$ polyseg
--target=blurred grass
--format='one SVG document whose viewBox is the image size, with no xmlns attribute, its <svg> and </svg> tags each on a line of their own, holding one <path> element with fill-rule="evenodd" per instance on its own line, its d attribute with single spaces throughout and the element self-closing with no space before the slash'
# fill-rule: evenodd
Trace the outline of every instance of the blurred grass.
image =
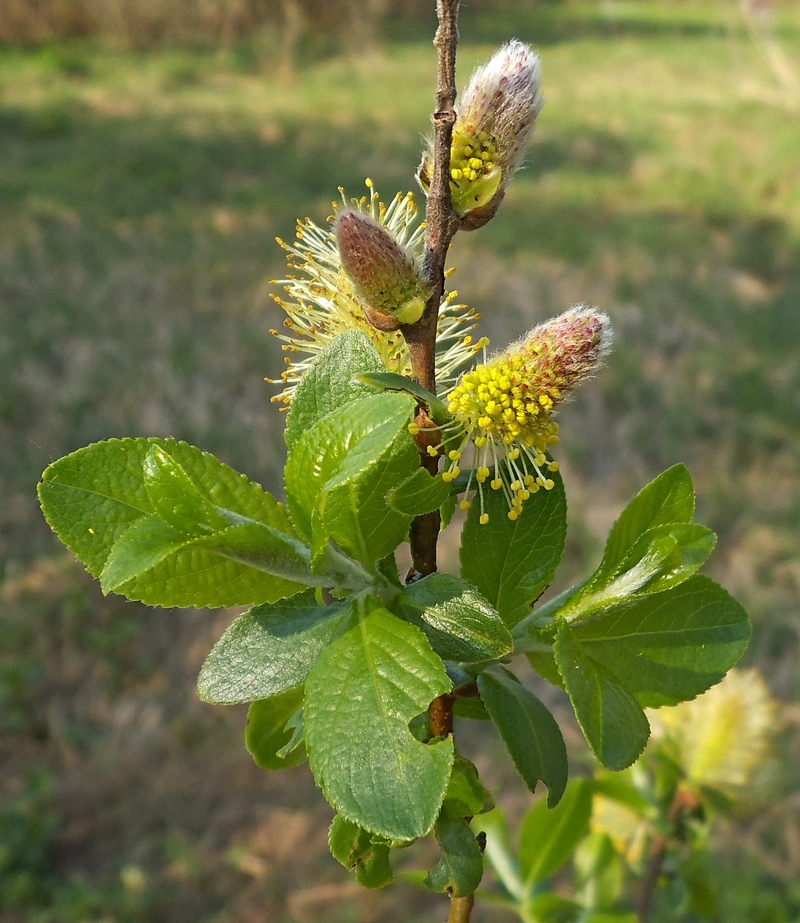
<svg viewBox="0 0 800 923">
<path fill-rule="evenodd" d="M 0 891 L 2 920 L 368 920 L 437 919 L 438 900 L 358 894 L 324 855 L 324 814 L 307 773 L 265 777 L 252 767 L 239 742 L 243 713 L 204 706 L 193 698 L 193 674 L 230 614 L 164 613 L 101 597 L 76 566 L 62 558 L 35 505 L 35 483 L 47 462 L 93 440 L 124 435 L 171 435 L 196 443 L 275 490 L 282 462 L 281 421 L 262 377 L 275 374 L 283 360 L 268 329 L 281 323 L 267 281 L 285 271 L 275 235 L 289 239 L 298 215 L 324 221 L 339 184 L 358 195 L 368 175 L 386 197 L 411 187 L 422 135 L 428 131 L 435 67 L 429 22 L 394 17 L 381 55 L 316 56 L 313 44 L 302 47 L 294 83 L 280 83 L 254 43 L 216 50 L 113 51 L 89 41 L 22 50 L 0 46 L 0 557 L 3 563 L 0 681 L 5 764 L 0 790 L 9 800 L 0 828 L 10 830 L 17 898 Z M 515 35 L 541 50 L 546 102 L 528 160 L 495 221 L 482 233 L 458 238 L 452 251 L 462 298 L 481 312 L 494 345 L 502 346 L 534 323 L 580 300 L 599 305 L 613 317 L 617 345 L 606 369 L 562 413 L 562 448 L 573 530 L 562 583 L 596 560 L 605 531 L 626 499 L 665 466 L 685 459 L 696 477 L 700 518 L 721 533 L 713 573 L 747 605 L 758 623 L 750 659 L 766 671 L 777 694 L 796 700 L 800 582 L 800 182 L 800 101 L 779 78 L 733 3 L 606 2 L 463 9 L 461 79 L 501 41 Z M 785 913 L 734 910 L 725 920 L 794 920 L 800 900 L 788 887 L 800 872 L 798 806 L 789 798 L 773 816 L 771 852 L 758 858 Z M 800 72 L 800 4 L 786 2 L 764 34 Z M 315 863 L 315 892 L 295 863 L 298 850 Z M 487 761 L 496 781 L 511 778 Z"/>
</svg>

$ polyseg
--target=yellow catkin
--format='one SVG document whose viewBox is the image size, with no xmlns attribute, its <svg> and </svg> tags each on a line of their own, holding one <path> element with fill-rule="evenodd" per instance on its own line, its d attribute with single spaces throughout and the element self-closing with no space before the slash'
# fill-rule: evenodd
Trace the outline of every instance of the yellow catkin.
<svg viewBox="0 0 800 923">
<path fill-rule="evenodd" d="M 549 448 L 559 443 L 559 427 L 553 416 L 554 409 L 575 387 L 598 367 L 608 349 L 610 329 L 606 316 L 592 308 L 578 307 L 537 327 L 522 341 L 491 361 L 482 363 L 463 375 L 448 396 L 448 408 L 454 419 L 443 431 L 444 441 L 460 447 L 449 450 L 444 475 L 447 481 L 455 480 L 461 472 L 459 465 L 466 445 L 472 442 L 473 473 L 479 495 L 483 497 L 483 485 L 488 479 L 490 489 L 504 492 L 508 505 L 508 518 L 514 522 L 521 514 L 525 503 L 540 490 L 551 491 L 556 481 L 551 475 L 559 470 L 558 463 L 548 457 Z M 481 501 L 480 523 L 489 522 Z M 482 337 L 475 346 L 484 349 L 488 341 Z"/>
</svg>

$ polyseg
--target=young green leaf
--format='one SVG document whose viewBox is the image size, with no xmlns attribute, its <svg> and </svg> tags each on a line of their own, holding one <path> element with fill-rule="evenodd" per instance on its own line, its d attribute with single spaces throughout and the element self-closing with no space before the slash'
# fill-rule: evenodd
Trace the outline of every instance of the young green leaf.
<svg viewBox="0 0 800 923">
<path fill-rule="evenodd" d="M 643 751 L 650 734 L 650 726 L 642 709 L 633 697 L 617 680 L 594 661 L 586 656 L 575 638 L 569 623 L 561 620 L 555 647 L 556 660 L 578 721 L 591 748 L 602 765 L 608 769 L 621 770 L 632 764 Z"/>
<path fill-rule="evenodd" d="M 457 506 L 457 498 L 453 493 L 449 497 L 444 500 L 439 509 L 441 518 L 440 531 L 444 531 L 451 522 Z"/>
<path fill-rule="evenodd" d="M 200 671 L 197 687 L 199 698 L 222 705 L 271 697 L 304 683 L 309 672 L 321 654 L 342 629 L 352 609 L 346 604 L 320 606 L 312 589 L 289 599 L 253 608 L 235 620 L 210 652 Z"/>
<path fill-rule="evenodd" d="M 451 776 L 445 796 L 444 802 L 450 811 L 462 817 L 472 817 L 490 811 L 495 806 L 491 794 L 480 781 L 477 769 L 473 763 L 463 757 L 456 755 Z"/>
<path fill-rule="evenodd" d="M 263 524 L 254 522 L 229 527 L 218 533 L 191 538 L 181 536 L 155 516 L 144 518 L 129 528 L 114 544 L 100 576 L 101 587 L 105 593 L 114 592 L 155 605 L 170 606 L 220 606 L 219 593 L 230 593 L 230 588 L 203 585 L 197 578 L 199 566 L 193 563 L 202 555 L 202 561 L 225 573 L 238 570 L 240 565 L 271 577 L 270 582 L 262 581 L 263 588 L 272 597 L 283 598 L 302 589 L 304 584 L 335 583 L 334 576 L 323 582 L 311 574 L 308 549 L 295 539 Z M 237 567 L 225 568 L 226 562 Z M 209 575 L 204 573 L 204 577 L 210 584 Z"/>
<path fill-rule="evenodd" d="M 385 434 L 372 433 L 362 441 L 357 451 L 349 453 L 336 475 L 327 482 L 319 498 L 315 519 L 322 534 L 331 536 L 345 552 L 368 567 L 376 561 L 393 552 L 402 541 L 406 540 L 413 515 L 392 508 L 386 497 L 386 486 L 407 477 L 411 471 L 420 470 L 417 450 L 405 428 L 397 434 L 392 442 L 383 449 Z"/>
<path fill-rule="evenodd" d="M 516 521 L 508 520 L 506 500 L 501 491 L 484 491 L 484 509 L 489 515 L 488 523 L 480 524 L 481 506 L 476 502 L 471 505 L 462 534 L 460 554 L 462 576 L 473 584 L 498 611 L 507 625 L 512 627 L 527 615 L 533 602 L 549 585 L 563 552 L 566 534 L 566 501 L 561 477 L 554 472 L 550 475 L 556 484 L 551 491 L 541 491 L 527 502 Z"/>
<path fill-rule="evenodd" d="M 306 741 L 315 778 L 334 809 L 371 832 L 389 838 L 413 839 L 429 832 L 437 818 L 451 773 L 454 747 L 450 738 L 425 745 L 409 732 L 409 722 L 426 708 L 435 697 L 449 691 L 451 685 L 440 659 L 436 656 L 420 630 L 388 612 L 378 601 L 367 597 L 355 623 L 326 649 L 307 678 L 304 717 Z"/>
<path fill-rule="evenodd" d="M 587 923 L 586 909 L 580 904 L 549 891 L 545 891 L 533 897 L 526 906 L 527 917 L 537 923 Z"/>
<path fill-rule="evenodd" d="M 442 477 L 432 477 L 424 468 L 420 467 L 406 480 L 387 494 L 388 502 L 392 508 L 406 515 L 417 516 L 439 509 L 451 494 L 451 485 L 443 481 Z"/>
<path fill-rule="evenodd" d="M 258 486 L 201 450 L 172 439 L 120 439 L 93 444 L 53 463 L 45 472 L 39 487 L 40 503 L 50 526 L 96 577 L 101 577 L 104 588 L 152 605 L 211 607 L 269 602 L 298 593 L 308 572 L 305 553 L 282 505 Z M 257 555 L 258 566 L 242 562 L 244 553 Z"/>
<path fill-rule="evenodd" d="M 480 883 L 483 872 L 483 855 L 475 835 L 464 818 L 453 811 L 446 804 L 434 828 L 437 841 L 441 849 L 441 856 L 437 864 L 430 872 L 425 880 L 425 884 L 433 891 L 447 893 L 454 897 L 461 897 L 474 893 Z"/>
<path fill-rule="evenodd" d="M 672 589 L 617 604 L 591 617 L 571 622 L 571 634 L 584 659 L 589 659 L 615 678 L 643 706 L 673 705 L 696 696 L 721 680 L 725 674 L 740 658 L 747 646 L 750 635 L 749 618 L 742 606 L 721 587 L 707 577 L 695 575 Z"/>
<path fill-rule="evenodd" d="M 349 870 L 355 871 L 357 879 L 365 888 L 380 888 L 391 883 L 393 876 L 388 860 L 389 846 L 384 843 L 374 843 L 369 832 L 339 815 L 335 815 L 329 833 L 329 846 L 333 857 Z"/>
<path fill-rule="evenodd" d="M 496 725 L 518 771 L 530 790 L 534 791 L 538 782 L 543 781 L 548 789 L 548 805 L 553 808 L 562 797 L 567 783 L 568 769 L 567 751 L 559 726 L 550 712 L 537 697 L 522 685 L 511 672 L 499 666 L 490 668 L 479 675 L 477 680 L 481 698 L 492 720 Z"/>
<path fill-rule="evenodd" d="M 537 801 L 524 817 L 520 830 L 519 854 L 521 869 L 526 885 L 530 888 L 552 876 L 564 865 L 588 831 L 592 810 L 592 784 L 586 780 L 577 779 L 570 782 L 559 804 L 549 809 L 544 800 Z"/>
<path fill-rule="evenodd" d="M 364 887 L 370 889 L 377 889 L 388 886 L 393 880 L 393 873 L 389 861 L 389 846 L 381 843 L 373 843 L 370 850 L 356 866 L 355 870 L 357 881 Z"/>
<path fill-rule="evenodd" d="M 366 335 L 360 331 L 350 330 L 336 337 L 317 357 L 302 377 L 292 398 L 287 415 L 284 437 L 289 448 L 309 429 L 326 415 L 362 397 L 372 394 L 374 389 L 357 381 L 355 376 L 368 371 L 379 371 L 385 368 L 381 357 Z"/>
<path fill-rule="evenodd" d="M 214 505 L 195 485 L 187 473 L 162 445 L 156 444 L 151 446 L 144 458 L 143 469 L 143 479 L 146 491 L 158 517 L 182 536 L 197 536 L 221 531 L 238 522 L 242 518 L 227 517 L 222 509 Z"/>
<path fill-rule="evenodd" d="M 348 870 L 352 870 L 371 847 L 372 843 L 369 832 L 338 814 L 334 816 L 329 830 L 328 841 L 330 850 L 333 857 Z"/>
<path fill-rule="evenodd" d="M 575 866 L 579 900 L 590 910 L 606 912 L 593 914 L 590 919 L 602 921 L 622 896 L 624 884 L 624 870 L 621 859 L 608 835 L 602 832 L 594 832 L 584 839 L 576 853 Z M 617 914 L 611 914 L 612 919 Z"/>
<path fill-rule="evenodd" d="M 458 663 L 473 663 L 497 659 L 510 653 L 514 649 L 510 633 L 493 607 L 467 583 L 454 576 L 434 573 L 405 588 L 396 613 L 416 625 L 424 631 L 433 648 L 440 657 Z"/>
<path fill-rule="evenodd" d="M 460 696 L 456 697 L 454 705 L 454 715 L 458 718 L 464 718 L 474 720 L 490 720 L 488 713 L 479 696 Z"/>
<path fill-rule="evenodd" d="M 249 707 L 245 737 L 245 744 L 257 765 L 266 770 L 274 770 L 292 767 L 306 760 L 305 748 L 302 743 L 283 756 L 282 753 L 292 740 L 295 731 L 290 722 L 303 706 L 303 689 L 301 685 L 271 697 L 254 703 Z"/>
<path fill-rule="evenodd" d="M 406 535 L 412 517 L 392 509 L 386 500 L 387 489 L 411 476 L 419 465 L 418 452 L 407 430 L 413 403 L 405 394 L 380 394 L 358 400 L 329 414 L 297 440 L 290 452 L 286 467 L 286 491 L 293 522 L 302 536 L 317 547 L 330 537 L 351 556 L 368 566 L 393 551 Z"/>
<path fill-rule="evenodd" d="M 407 393 L 414 398 L 416 403 L 426 408 L 433 422 L 439 425 L 445 424 L 451 420 L 451 416 L 444 402 L 434 394 L 424 388 L 417 382 L 405 376 L 390 372 L 384 369 L 380 371 L 367 371 L 358 375 L 358 381 L 374 390 L 394 391 Z"/>
<path fill-rule="evenodd" d="M 100 582 L 104 595 L 118 590 L 124 595 L 124 586 L 135 578 L 150 571 L 164 560 L 173 556 L 190 542 L 186 537 L 155 515 L 142 517 L 127 529 L 113 545 L 100 575 Z"/>
<path fill-rule="evenodd" d="M 643 533 L 657 526 L 692 522 L 695 504 L 694 491 L 690 473 L 684 464 L 678 464 L 665 471 L 639 492 L 635 498 L 628 504 L 610 530 L 601 564 L 594 579 L 605 582 L 620 570 L 632 547 Z"/>
<path fill-rule="evenodd" d="M 600 571 L 582 587 L 557 614 L 572 620 L 585 617 L 598 609 L 634 596 L 657 593 L 677 585 L 695 573 L 707 559 L 716 544 L 716 535 L 710 530 L 696 523 L 681 523 L 656 526 L 643 533 L 620 563 L 614 575 L 610 576 Z"/>
</svg>

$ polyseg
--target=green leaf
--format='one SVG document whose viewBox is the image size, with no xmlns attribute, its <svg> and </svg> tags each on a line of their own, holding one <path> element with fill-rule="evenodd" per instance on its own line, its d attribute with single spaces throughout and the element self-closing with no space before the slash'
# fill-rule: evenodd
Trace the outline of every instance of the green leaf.
<svg viewBox="0 0 800 923">
<path fill-rule="evenodd" d="M 644 532 L 623 559 L 614 575 L 604 574 L 600 571 L 559 611 L 559 615 L 572 619 L 583 618 L 597 609 L 636 595 L 657 593 L 677 585 L 695 573 L 707 559 L 716 544 L 716 535 L 710 530 L 696 523 L 682 523 L 657 526 Z"/>
<path fill-rule="evenodd" d="M 493 607 L 465 582 L 451 575 L 434 573 L 405 588 L 396 613 L 423 630 L 436 653 L 444 659 L 459 663 L 473 663 L 497 659 L 513 651 L 513 643 L 510 633 Z"/>
<path fill-rule="evenodd" d="M 506 817 L 498 808 L 488 813 L 475 818 L 472 822 L 472 831 L 485 833 L 485 858 L 492 868 L 498 880 L 513 899 L 513 903 L 521 904 L 528 898 L 528 892 L 522 881 L 516 851 L 512 848 L 508 834 Z"/>
<path fill-rule="evenodd" d="M 581 923 L 640 923 L 640 919 L 635 913 L 623 911 L 608 911 L 604 912 L 593 912 L 588 915 L 581 918 Z"/>
<path fill-rule="evenodd" d="M 707 577 L 695 575 L 672 589 L 614 605 L 594 616 L 571 623 L 573 640 L 581 649 L 583 659 L 590 659 L 614 677 L 643 706 L 673 705 L 696 696 L 721 680 L 725 674 L 740 658 L 747 646 L 751 631 L 748 616 L 742 606 L 721 587 Z"/>
<path fill-rule="evenodd" d="M 451 494 L 451 485 L 444 482 L 441 476 L 433 477 L 424 468 L 420 467 L 408 479 L 388 493 L 387 498 L 389 503 L 392 508 L 406 515 L 417 516 L 439 509 Z"/>
<path fill-rule="evenodd" d="M 691 476 L 684 464 L 677 464 L 661 474 L 648 485 L 628 504 L 612 527 L 607 540 L 603 558 L 595 578 L 598 582 L 607 580 L 620 570 L 631 548 L 644 532 L 657 526 L 693 522 L 695 500 Z"/>
<path fill-rule="evenodd" d="M 424 745 L 409 732 L 409 722 L 428 707 L 431 701 L 452 687 L 440 659 L 434 653 L 420 630 L 389 613 L 375 599 L 366 599 L 356 622 L 323 653 L 307 679 L 304 717 L 306 741 L 315 778 L 332 806 L 347 818 L 374 833 L 389 838 L 411 839 L 428 834 L 438 815 L 449 779 L 453 760 L 452 738 Z"/>
<path fill-rule="evenodd" d="M 575 864 L 578 899 L 591 910 L 600 911 L 609 911 L 622 896 L 624 883 L 624 870 L 622 862 L 608 835 L 601 832 L 595 832 L 584 839 L 576 853 Z M 605 915 L 595 914 L 590 918 L 602 921 Z"/>
<path fill-rule="evenodd" d="M 334 817 L 330 827 L 328 840 L 331 853 L 334 858 L 348 870 L 354 869 L 359 860 L 368 852 L 372 844 L 370 833 L 358 825 L 337 814 Z"/>
<path fill-rule="evenodd" d="M 643 817 L 652 817 L 654 810 L 654 806 L 639 790 L 635 784 L 634 770 L 628 770 L 621 772 L 596 772 L 592 781 L 593 794 L 598 795 L 622 805 L 630 811 Z"/>
<path fill-rule="evenodd" d="M 527 653 L 526 657 L 532 667 L 541 677 L 559 688 L 563 688 L 563 682 L 557 666 L 552 648 L 548 650 L 540 650 Z"/>
<path fill-rule="evenodd" d="M 480 883 L 483 872 L 483 854 L 474 834 L 465 819 L 446 807 L 437 821 L 434 829 L 436 838 L 442 852 L 438 863 L 430 872 L 424 882 L 433 891 L 447 893 L 454 897 L 463 897 L 473 893 Z"/>
<path fill-rule="evenodd" d="M 389 846 L 385 844 L 375 843 L 355 868 L 356 878 L 361 885 L 369 889 L 377 889 L 387 886 L 392 883 L 394 877 L 389 861 Z"/>
<path fill-rule="evenodd" d="M 101 586 L 105 593 L 114 592 L 133 598 L 132 581 L 138 586 L 145 586 L 149 594 L 148 602 L 158 598 L 160 605 L 211 605 L 202 579 L 197 580 L 199 587 L 194 592 L 182 569 L 176 574 L 175 569 L 190 560 L 191 555 L 200 553 L 212 560 L 216 556 L 282 579 L 274 584 L 279 598 L 292 594 L 285 592 L 287 579 L 294 578 L 289 585 L 294 593 L 304 584 L 321 582 L 309 571 L 309 550 L 295 539 L 263 524 L 252 522 L 226 528 L 222 532 L 186 539 L 157 517 L 143 518 L 127 530 L 113 546 L 100 578 Z M 336 582 L 331 575 L 328 586 Z"/>
<path fill-rule="evenodd" d="M 489 720 L 489 716 L 480 698 L 477 696 L 459 696 L 455 699 L 454 706 L 454 713 L 455 717 L 476 720 Z"/>
<path fill-rule="evenodd" d="M 585 923 L 585 908 L 576 902 L 550 892 L 545 892 L 535 896 L 527 906 L 528 917 L 538 923 L 580 923 Z"/>
<path fill-rule="evenodd" d="M 196 536 L 211 533 L 225 529 L 234 523 L 233 518 L 226 518 L 224 511 L 217 507 L 198 489 L 178 462 L 160 445 L 152 445 L 146 455 L 143 466 L 143 478 L 146 491 L 158 517 L 182 536 Z"/>
<path fill-rule="evenodd" d="M 39 486 L 40 501 L 48 523 L 95 577 L 102 577 L 104 588 L 151 605 L 213 607 L 272 602 L 302 590 L 303 551 L 284 508 L 260 487 L 201 450 L 172 439 L 120 439 L 94 444 L 57 461 L 46 470 Z M 244 552 L 260 554 L 259 568 L 238 560 Z M 189 522 L 195 514 L 200 518 L 194 527 Z M 164 521 L 162 514 L 170 516 L 171 524 Z"/>
<path fill-rule="evenodd" d="M 548 789 L 548 803 L 552 808 L 558 803 L 566 787 L 568 771 L 567 751 L 560 729 L 554 717 L 535 695 L 525 688 L 512 673 L 501 667 L 492 667 L 480 674 L 477 680 L 481 697 L 507 748 L 518 771 L 530 790 L 534 791 L 538 782 L 543 781 Z"/>
<path fill-rule="evenodd" d="M 112 547 L 100 576 L 101 587 L 104 594 L 119 590 L 124 594 L 124 585 L 136 577 L 145 574 L 166 559 L 174 555 L 188 544 L 186 536 L 177 532 L 173 527 L 164 522 L 156 515 L 142 517 L 125 531 Z"/>
<path fill-rule="evenodd" d="M 592 810 L 592 784 L 586 780 L 573 780 L 568 785 L 562 799 L 555 808 L 549 808 L 543 800 L 536 802 L 523 819 L 520 831 L 519 857 L 523 876 L 529 887 L 550 877 L 558 871 L 570 857 L 588 831 Z"/>
<path fill-rule="evenodd" d="M 568 622 L 561 621 L 555 647 L 556 660 L 578 721 L 591 748 L 602 765 L 611 770 L 624 769 L 635 761 L 644 749 L 650 733 L 649 723 L 642 709 L 629 692 L 598 664 L 586 656 L 575 638 Z"/>
<path fill-rule="evenodd" d="M 550 583 L 563 552 L 566 534 L 566 502 L 562 479 L 554 472 L 551 476 L 556 485 L 549 491 L 540 491 L 526 502 L 520 515 L 514 522 L 508 519 L 506 502 L 502 491 L 484 491 L 484 509 L 489 515 L 488 523 L 480 525 L 481 506 L 473 501 L 462 534 L 460 554 L 462 576 L 473 584 L 498 611 L 508 626 L 512 627 L 527 615 L 532 604 Z"/>
<path fill-rule="evenodd" d="M 290 449 L 300 437 L 326 415 L 362 397 L 372 394 L 374 389 L 355 380 L 358 374 L 368 371 L 378 371 L 385 368 L 380 355 L 364 333 L 356 330 L 350 330 L 338 336 L 319 354 L 300 380 L 289 407 L 284 435 L 287 445 Z"/>
<path fill-rule="evenodd" d="M 425 407 L 434 423 L 441 425 L 448 423 L 452 418 L 445 404 L 435 395 L 421 386 L 417 381 L 395 373 L 384 370 L 383 371 L 367 372 L 358 375 L 358 380 L 372 389 L 378 389 L 384 391 L 396 391 L 406 393 L 413 397 L 418 404 Z"/>
<path fill-rule="evenodd" d="M 389 848 L 387 844 L 373 842 L 369 832 L 339 815 L 335 815 L 329 833 L 329 845 L 333 857 L 349 870 L 355 871 L 357 879 L 365 888 L 381 888 L 391 883 L 393 876 L 388 860 Z"/>
<path fill-rule="evenodd" d="M 200 671 L 197 688 L 200 699 L 219 704 L 232 704 L 270 697 L 303 683 L 319 656 L 338 634 L 351 611 L 351 607 L 344 604 L 321 606 L 317 603 L 314 591 L 309 590 L 287 600 L 255 607 L 235 620 L 210 652 Z"/>
<path fill-rule="evenodd" d="M 456 754 L 453 766 L 452 774 L 446 792 L 444 802 L 452 813 L 462 817 L 472 817 L 487 812 L 495 806 L 491 794 L 480 781 L 477 769 L 472 762 Z"/>
<path fill-rule="evenodd" d="M 440 505 L 440 516 L 441 518 L 440 531 L 443 531 L 451 522 L 457 506 L 457 498 L 453 493 Z"/>
<path fill-rule="evenodd" d="M 297 440 L 290 452 L 286 467 L 286 493 L 293 522 L 302 536 L 317 548 L 331 536 L 343 550 L 368 567 L 394 550 L 406 536 L 412 518 L 391 508 L 386 499 L 387 488 L 409 478 L 419 466 L 418 452 L 407 430 L 407 426 L 413 406 L 409 398 L 401 394 L 381 394 L 361 399 L 330 413 Z"/>
<path fill-rule="evenodd" d="M 249 707 L 245 737 L 246 748 L 258 766 L 267 770 L 274 770 L 291 767 L 300 763 L 306 759 L 305 747 L 301 744 L 282 757 L 281 753 L 293 739 L 294 728 L 288 724 L 303 706 L 303 689 L 301 685 L 270 698 L 255 702 Z"/>
</svg>

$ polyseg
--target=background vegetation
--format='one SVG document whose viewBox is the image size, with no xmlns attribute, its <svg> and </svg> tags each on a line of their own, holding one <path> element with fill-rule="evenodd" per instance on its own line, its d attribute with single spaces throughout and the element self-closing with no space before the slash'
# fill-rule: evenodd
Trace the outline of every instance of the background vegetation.
<svg viewBox="0 0 800 923">
<path fill-rule="evenodd" d="M 208 449 L 273 490 L 283 457 L 280 416 L 263 377 L 276 374 L 283 360 L 269 329 L 282 323 L 268 282 L 286 271 L 274 236 L 289 238 L 298 215 L 324 221 L 340 183 L 357 196 L 369 175 L 385 197 L 409 188 L 433 101 L 433 3 L 375 1 L 367 41 L 354 28 L 350 5 L 318 4 L 337 15 L 338 33 L 312 29 L 314 3 L 222 2 L 129 3 L 7 0 L 0 11 L 0 288 L 0 887 L 2 921 L 252 921 L 345 923 L 439 919 L 439 900 L 411 890 L 361 894 L 326 854 L 327 812 L 306 770 L 267 776 L 255 768 L 242 747 L 243 710 L 207 707 L 193 697 L 194 675 L 232 613 L 162 612 L 107 598 L 62 551 L 36 509 L 34 484 L 49 461 L 98 438 L 169 434 Z M 562 413 L 562 449 L 573 537 L 560 585 L 597 560 L 603 537 L 625 500 L 665 466 L 685 459 L 697 483 L 700 519 L 721 534 L 712 574 L 747 605 L 757 626 L 749 657 L 784 701 L 780 759 L 758 808 L 719 839 L 726 922 L 800 920 L 800 804 L 797 768 L 800 553 L 800 121 L 800 5 L 774 3 L 768 19 L 744 12 L 733 1 L 696 3 L 612 0 L 538 5 L 508 1 L 466 4 L 462 16 L 461 78 L 511 35 L 532 43 L 542 54 L 546 101 L 525 171 L 515 180 L 498 219 L 479 236 L 460 235 L 454 246 L 455 282 L 498 347 L 577 300 L 600 305 L 614 320 L 617 345 L 606 370 Z M 527 803 L 510 770 L 464 727 L 462 743 L 512 809 Z M 502 920 L 501 911 L 484 909 L 478 920 Z M 585 757 L 573 735 L 575 770 Z"/>
</svg>

